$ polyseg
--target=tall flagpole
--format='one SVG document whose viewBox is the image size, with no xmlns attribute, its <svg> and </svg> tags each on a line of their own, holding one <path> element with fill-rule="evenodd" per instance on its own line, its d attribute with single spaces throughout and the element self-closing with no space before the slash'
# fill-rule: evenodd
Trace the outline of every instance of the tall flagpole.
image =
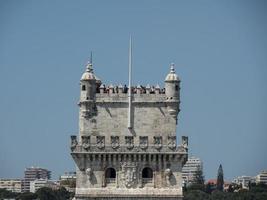
<svg viewBox="0 0 267 200">
<path fill-rule="evenodd" d="M 131 79 L 132 73 L 132 39 L 130 35 L 129 50 L 129 78 L 128 76 L 129 80 L 129 82 L 128 86 L 129 84 L 128 93 L 128 128 L 131 129 L 132 127 L 132 89 L 131 91 L 132 83 Z"/>
</svg>

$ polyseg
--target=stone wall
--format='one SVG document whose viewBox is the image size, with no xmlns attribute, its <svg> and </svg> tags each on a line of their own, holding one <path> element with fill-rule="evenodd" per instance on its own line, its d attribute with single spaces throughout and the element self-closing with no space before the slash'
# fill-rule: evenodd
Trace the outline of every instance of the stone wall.
<svg viewBox="0 0 267 200">
<path fill-rule="evenodd" d="M 159 94 L 142 94 L 134 96 L 132 104 L 132 110 L 133 128 L 129 130 L 127 127 L 128 113 L 128 105 L 127 94 L 97 94 L 95 103 L 91 102 L 85 102 L 81 105 L 80 114 L 80 135 L 105 136 L 105 144 L 111 144 L 111 136 L 119 136 L 120 138 L 126 136 L 133 136 L 137 138 L 140 136 L 148 136 L 149 144 L 153 144 L 154 140 L 153 136 L 162 136 L 162 145 L 167 144 L 168 136 L 176 136 L 176 127 L 177 115 L 179 111 L 179 101 L 167 101 L 165 95 Z M 95 110 L 95 115 L 86 117 L 83 113 L 87 111 L 90 106 Z M 97 143 L 96 137 L 92 137 L 91 143 Z M 135 146 L 139 143 L 138 139 L 134 139 Z M 176 113 L 173 114 L 173 109 Z"/>
</svg>

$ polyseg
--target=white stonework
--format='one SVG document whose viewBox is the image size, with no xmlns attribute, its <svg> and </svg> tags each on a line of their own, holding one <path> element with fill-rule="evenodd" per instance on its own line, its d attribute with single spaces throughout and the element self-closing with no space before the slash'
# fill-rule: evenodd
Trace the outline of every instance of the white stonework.
<svg viewBox="0 0 267 200">
<path fill-rule="evenodd" d="M 77 166 L 77 176 L 75 196 L 77 200 L 102 199 L 182 199 L 183 195 L 182 190 L 182 168 L 188 157 L 188 140 L 185 136 L 181 145 L 176 145 L 176 135 L 177 117 L 179 112 L 180 96 L 180 81 L 174 70 L 173 64 L 170 72 L 167 76 L 165 82 L 165 89 L 141 87 L 133 87 L 131 111 L 132 128 L 128 128 L 127 124 L 129 115 L 128 110 L 129 105 L 127 89 L 121 85 L 105 88 L 101 81 L 96 79 L 90 62 L 85 73 L 84 73 L 80 82 L 81 86 L 81 94 L 79 104 L 80 109 L 79 116 L 79 136 L 71 136 L 71 154 Z"/>
</svg>

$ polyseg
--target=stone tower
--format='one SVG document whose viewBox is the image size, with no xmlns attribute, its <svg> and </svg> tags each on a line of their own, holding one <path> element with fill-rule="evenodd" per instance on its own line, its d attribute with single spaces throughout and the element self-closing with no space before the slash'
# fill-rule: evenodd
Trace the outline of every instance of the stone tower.
<svg viewBox="0 0 267 200">
<path fill-rule="evenodd" d="M 188 157 L 188 141 L 187 137 L 182 137 L 181 145 L 176 144 L 176 135 L 177 117 L 179 112 L 180 96 L 180 81 L 174 69 L 174 64 L 171 65 L 171 69 L 165 80 L 165 88 L 161 89 L 158 85 L 154 87 L 147 86 L 145 87 L 138 85 L 130 89 L 123 85 L 116 86 L 110 85 L 107 87 L 94 75 L 92 63 L 89 62 L 84 73 L 81 78 L 80 82 L 79 121 L 79 136 L 71 136 L 71 154 L 77 166 L 76 199 L 80 200 L 99 199 L 167 199 L 182 199 L 182 168 Z M 129 128 L 129 117 L 132 125 Z"/>
</svg>

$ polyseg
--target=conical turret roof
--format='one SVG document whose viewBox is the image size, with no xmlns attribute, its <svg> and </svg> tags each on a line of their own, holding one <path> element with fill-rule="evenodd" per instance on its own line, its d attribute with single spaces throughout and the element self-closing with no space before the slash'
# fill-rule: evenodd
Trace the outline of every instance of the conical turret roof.
<svg viewBox="0 0 267 200">
<path fill-rule="evenodd" d="M 91 66 L 93 66 L 91 62 L 88 62 L 86 66 L 86 70 L 83 74 L 81 78 L 81 80 L 96 80 L 96 78 L 93 72 L 93 67 Z"/>
<path fill-rule="evenodd" d="M 174 64 L 173 62 L 171 65 L 169 74 L 166 76 L 165 81 L 180 81 L 178 75 L 175 73 Z"/>
</svg>

